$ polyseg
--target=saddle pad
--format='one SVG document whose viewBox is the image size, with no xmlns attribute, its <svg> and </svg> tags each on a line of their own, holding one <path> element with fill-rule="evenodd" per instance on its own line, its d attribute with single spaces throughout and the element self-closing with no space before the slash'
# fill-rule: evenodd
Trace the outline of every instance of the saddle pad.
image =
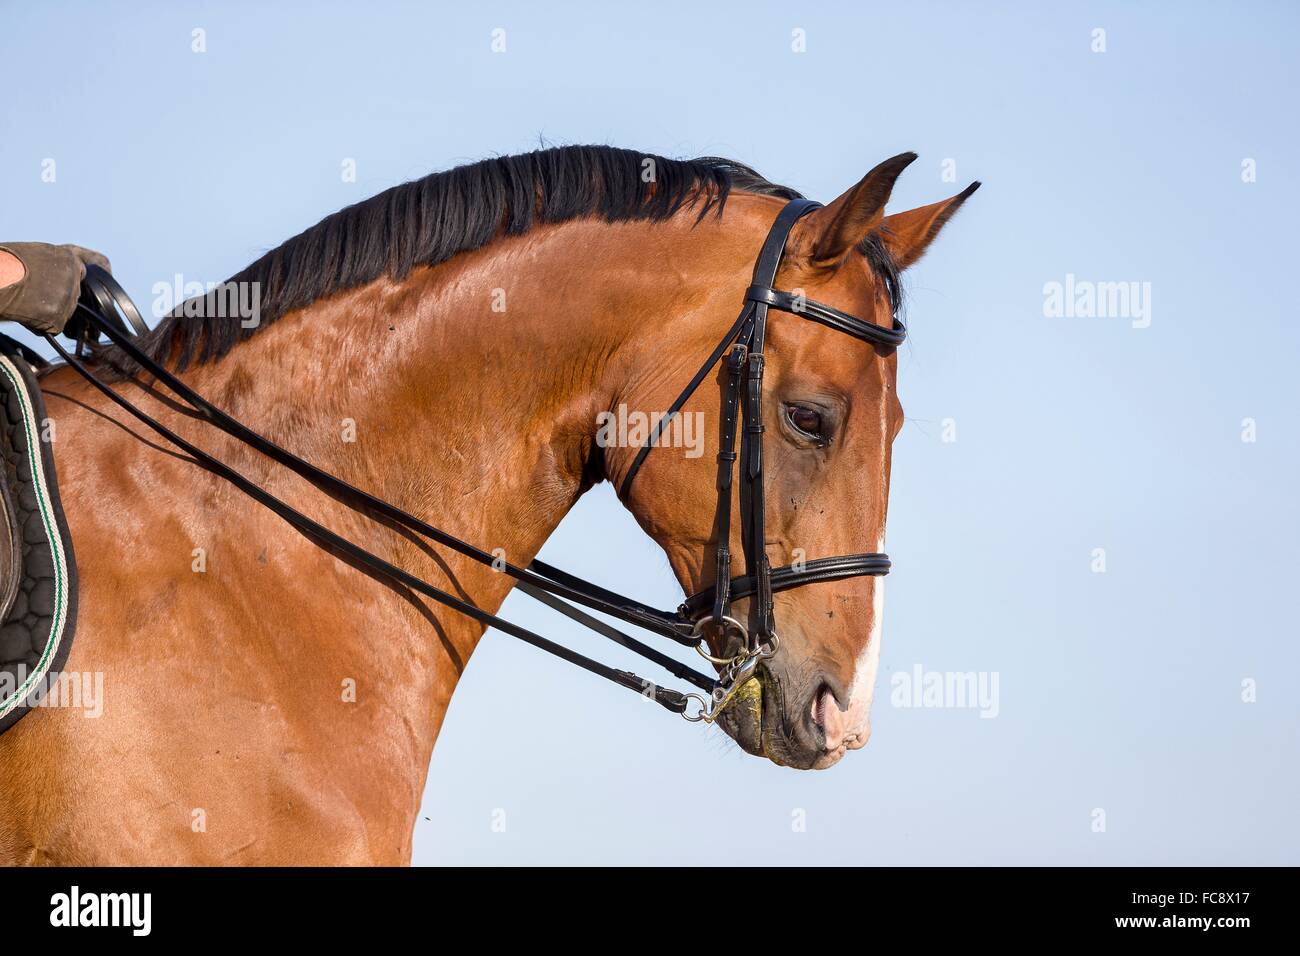
<svg viewBox="0 0 1300 956">
<path fill-rule="evenodd" d="M 62 669 L 72 643 L 76 612 L 75 563 L 70 537 L 57 492 L 51 442 L 43 440 L 42 429 L 47 427 L 43 397 L 31 366 L 16 350 L 6 349 L 0 353 L 0 643 L 0 734 L 43 700 Z"/>
</svg>

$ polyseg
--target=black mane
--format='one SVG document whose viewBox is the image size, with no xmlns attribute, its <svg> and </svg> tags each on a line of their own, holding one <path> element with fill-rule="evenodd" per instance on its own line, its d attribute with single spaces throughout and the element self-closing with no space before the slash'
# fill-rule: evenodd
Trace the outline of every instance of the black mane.
<svg viewBox="0 0 1300 956">
<path fill-rule="evenodd" d="M 286 314 L 339 291 L 360 287 L 386 275 L 401 279 L 417 266 L 441 263 L 458 254 L 482 247 L 500 235 L 519 235 L 540 223 L 560 223 L 584 217 L 598 217 L 607 222 L 666 220 L 684 209 L 697 208 L 697 222 L 712 212 L 721 215 L 731 189 L 792 199 L 800 196 L 793 189 L 770 182 L 745 165 L 718 157 L 677 160 L 606 146 L 565 146 L 480 161 L 399 185 L 334 213 L 269 252 L 232 277 L 225 285 L 251 283 L 260 291 L 258 323 L 246 329 L 240 317 L 216 307 L 210 292 L 200 318 L 187 317 L 184 303 L 136 344 L 153 358 L 181 370 L 219 358 L 242 341 Z M 883 244 L 871 237 L 861 246 L 897 308 L 900 294 L 898 271 Z M 98 356 L 120 371 L 130 371 L 132 364 L 115 348 L 107 348 Z M 644 174 L 650 164 L 654 177 Z"/>
</svg>

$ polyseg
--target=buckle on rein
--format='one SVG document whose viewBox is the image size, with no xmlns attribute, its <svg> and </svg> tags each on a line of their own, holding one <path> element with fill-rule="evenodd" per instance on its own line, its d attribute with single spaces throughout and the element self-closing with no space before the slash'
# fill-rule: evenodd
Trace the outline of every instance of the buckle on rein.
<svg viewBox="0 0 1300 956">
<path fill-rule="evenodd" d="M 757 681 L 757 671 L 762 661 L 773 657 L 779 645 L 779 636 L 772 634 L 769 641 L 751 649 L 746 628 L 732 616 L 722 616 L 721 623 L 724 638 L 731 633 L 740 637 L 740 652 L 731 657 L 721 658 L 710 654 L 703 632 L 704 627 L 718 625 L 718 620 L 712 617 L 702 618 L 695 624 L 693 634 L 699 639 L 695 647 L 698 653 L 712 663 L 723 667 L 717 683 L 708 699 L 696 693 L 685 694 L 686 699 L 698 701 L 699 709 L 694 715 L 683 710 L 682 716 L 688 721 L 712 724 L 750 681 Z"/>
</svg>

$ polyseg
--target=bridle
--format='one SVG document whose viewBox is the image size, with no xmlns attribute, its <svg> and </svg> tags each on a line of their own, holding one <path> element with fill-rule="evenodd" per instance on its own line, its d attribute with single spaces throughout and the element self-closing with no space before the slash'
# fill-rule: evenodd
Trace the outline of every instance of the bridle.
<svg viewBox="0 0 1300 956">
<path fill-rule="evenodd" d="M 771 309 L 807 318 L 881 348 L 894 349 L 906 339 L 906 327 L 895 317 L 890 330 L 773 286 L 791 227 L 820 204 L 799 198 L 784 205 L 763 243 L 738 317 L 639 450 L 619 489 L 623 500 L 651 449 L 721 358 L 726 353 L 717 484 L 715 585 L 687 598 L 675 612 L 659 610 L 536 560 L 523 569 L 437 528 L 294 455 L 215 407 L 139 348 L 131 339 L 147 327 L 129 297 L 108 272 L 89 265 L 76 315 L 67 333 L 78 342 L 73 353 L 47 335 L 57 353 L 98 390 L 205 468 L 226 479 L 335 555 L 401 589 L 410 590 L 641 694 L 691 721 L 713 722 L 779 645 L 773 614 L 773 594 L 808 584 L 890 572 L 889 557 L 874 553 L 824 558 L 772 570 L 764 548 L 763 381 L 766 324 Z M 315 521 L 163 425 L 112 389 L 82 360 L 102 335 L 210 424 L 301 475 L 335 500 L 388 525 L 407 529 L 516 579 L 526 594 L 701 689 L 708 697 L 662 687 L 630 671 L 618 670 L 481 609 L 392 564 Z M 708 677 L 582 610 L 591 609 L 695 649 L 719 668 L 718 678 Z M 742 549 L 748 575 L 731 578 L 730 532 L 734 476 L 738 460 Z M 751 597 L 747 624 L 732 614 L 733 602 Z M 706 640 L 714 632 L 726 656 L 714 656 Z"/>
<path fill-rule="evenodd" d="M 705 713 L 716 716 L 755 673 L 760 662 L 774 655 L 779 643 L 774 620 L 773 593 L 813 583 L 889 572 L 891 562 L 886 554 L 871 553 L 820 559 L 772 570 L 765 548 L 765 482 L 763 456 L 763 387 L 765 335 L 769 312 L 774 309 L 807 318 L 891 351 L 906 339 L 906 328 L 896 315 L 889 330 L 805 297 L 775 289 L 775 279 L 791 229 L 799 219 L 821 206 L 807 198 L 788 201 L 776 218 L 761 247 L 739 316 L 639 450 L 619 489 L 625 502 L 632 483 L 652 448 L 725 352 L 719 456 L 717 460 L 716 554 L 715 585 L 688 598 L 678 612 L 694 623 L 694 634 L 701 637 L 707 627 L 722 635 L 722 646 L 736 646 L 739 650 L 727 658 L 708 658 L 724 668 Z M 733 579 L 730 541 L 733 487 L 737 461 L 740 475 L 739 491 L 742 549 L 748 575 Z M 747 627 L 731 613 L 732 601 L 751 597 Z M 742 428 L 739 459 L 735 451 L 739 415 Z"/>
</svg>

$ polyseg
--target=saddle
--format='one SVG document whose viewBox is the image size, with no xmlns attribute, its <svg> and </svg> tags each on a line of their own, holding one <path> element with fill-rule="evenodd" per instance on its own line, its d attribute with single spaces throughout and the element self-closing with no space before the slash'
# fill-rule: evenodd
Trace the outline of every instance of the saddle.
<svg viewBox="0 0 1300 956">
<path fill-rule="evenodd" d="M 0 733 L 4 732 L 42 700 L 65 663 L 72 642 L 76 613 L 76 570 L 70 535 L 60 503 L 46 411 L 36 372 L 47 364 L 38 354 L 0 334 Z"/>
</svg>

